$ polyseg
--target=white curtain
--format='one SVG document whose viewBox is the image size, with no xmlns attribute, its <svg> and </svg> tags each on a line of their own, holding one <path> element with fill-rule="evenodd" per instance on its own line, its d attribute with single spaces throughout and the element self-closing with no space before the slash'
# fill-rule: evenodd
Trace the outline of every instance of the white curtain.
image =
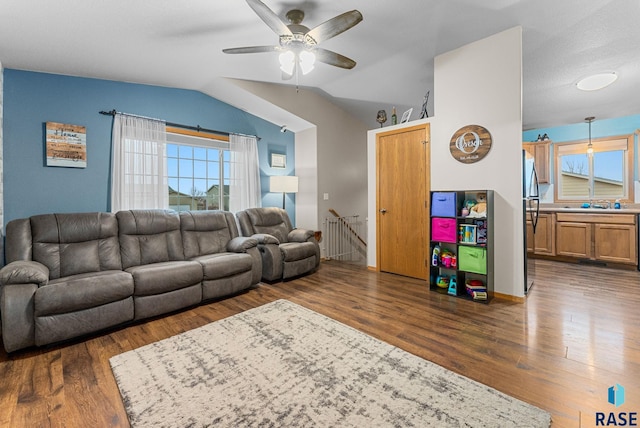
<svg viewBox="0 0 640 428">
<path fill-rule="evenodd" d="M 260 171 L 258 158 L 257 137 L 232 134 L 230 136 L 231 166 L 230 196 L 229 209 L 232 212 L 240 211 L 248 208 L 261 207 L 261 196 Z"/>
<path fill-rule="evenodd" d="M 162 121 L 121 114 L 116 114 L 114 118 L 112 137 L 112 173 L 111 206 L 112 212 L 130 209 L 145 209 L 168 208 L 169 201 L 168 197 L 167 164 L 165 153 L 166 135 L 166 123 Z"/>
</svg>

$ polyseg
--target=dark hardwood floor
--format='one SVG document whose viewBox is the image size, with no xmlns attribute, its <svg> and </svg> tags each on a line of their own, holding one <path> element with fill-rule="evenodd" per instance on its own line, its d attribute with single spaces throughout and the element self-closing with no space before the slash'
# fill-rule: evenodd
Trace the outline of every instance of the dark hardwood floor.
<svg viewBox="0 0 640 428">
<path fill-rule="evenodd" d="M 272 301 L 284 298 L 326 315 L 426 359 L 551 412 L 554 427 L 595 427 L 595 412 L 640 412 L 640 273 L 537 260 L 536 282 L 525 303 L 495 299 L 488 305 L 463 300 L 429 291 L 423 281 L 369 271 L 364 267 L 334 261 L 324 262 L 316 273 L 299 279 L 270 285 L 262 285 L 243 294 L 167 316 L 57 346 L 0 355 L 0 427 L 84 427 L 129 426 L 121 399 L 107 360 L 112 356 Z M 626 403 L 617 408 L 607 402 L 607 389 L 618 382 L 626 388 Z"/>
</svg>

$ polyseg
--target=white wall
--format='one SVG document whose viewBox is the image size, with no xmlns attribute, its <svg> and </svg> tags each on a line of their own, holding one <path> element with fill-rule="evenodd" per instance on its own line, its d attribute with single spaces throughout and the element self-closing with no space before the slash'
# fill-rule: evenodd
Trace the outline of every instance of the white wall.
<svg viewBox="0 0 640 428">
<path fill-rule="evenodd" d="M 3 244 L 4 240 L 2 239 L 4 231 L 1 230 L 4 223 L 4 209 L 3 180 L 3 67 L 0 61 L 0 254 L 4 254 L 3 248 Z M 2 257 L 0 257 L 0 266 L 4 265 L 3 264 Z"/>
<path fill-rule="evenodd" d="M 295 114 L 317 127 L 315 160 L 312 148 L 303 149 L 296 132 L 296 174 L 298 174 L 299 149 L 305 150 L 306 163 L 308 167 L 315 161 L 317 169 L 317 185 L 315 189 L 303 188 L 301 181 L 299 193 L 295 196 L 298 204 L 303 192 L 316 192 L 317 225 L 304 225 L 321 231 L 323 219 L 329 215 L 328 209 L 333 208 L 342 216 L 359 215 L 364 219 L 367 208 L 367 166 L 365 154 L 367 126 L 345 110 L 333 104 L 326 98 L 313 91 L 303 88 L 296 91 L 296 87 L 238 80 L 234 81 L 238 86 L 275 105 Z M 312 138 L 311 134 L 304 136 L 305 141 L 310 142 Z M 329 200 L 324 199 L 324 193 L 328 194 Z M 298 219 L 297 224 L 302 227 L 302 223 Z M 311 200 L 304 203 L 310 204 Z"/>
<path fill-rule="evenodd" d="M 434 77 L 435 109 L 438 117 L 422 120 L 431 122 L 431 190 L 460 190 L 493 189 L 495 193 L 495 267 L 494 292 L 520 297 L 524 295 L 524 276 L 523 219 L 521 186 L 522 168 L 521 164 L 522 124 L 522 32 L 520 26 L 435 57 Z M 461 127 L 472 124 L 484 126 L 491 133 L 493 142 L 490 152 L 483 160 L 473 164 L 463 164 L 454 159 L 449 150 L 450 137 Z M 367 266 L 377 267 L 375 233 L 376 204 L 375 137 L 380 130 L 368 131 L 368 190 L 369 242 L 367 258 Z M 411 122 L 405 126 L 415 125 L 421 122 Z"/>
<path fill-rule="evenodd" d="M 517 27 L 435 57 L 434 92 L 439 95 L 434 99 L 438 125 L 432 128 L 431 160 L 431 186 L 433 190 L 446 189 L 493 189 L 495 193 L 494 265 L 495 277 L 494 290 L 499 293 L 522 297 L 524 293 L 524 277 L 523 220 L 521 186 L 522 168 L 522 29 Z M 483 160 L 473 164 L 464 164 L 454 160 L 449 151 L 449 142 L 452 136 L 459 128 L 472 124 L 482 125 L 491 133 L 493 142 L 490 152 Z"/>
<path fill-rule="evenodd" d="M 295 173 L 299 178 L 299 191 L 296 195 L 295 203 L 296 217 L 296 227 L 311 229 L 315 229 L 319 223 L 318 218 L 317 202 L 318 198 L 318 178 L 317 159 L 316 155 L 317 151 L 317 129 L 315 126 L 309 129 L 295 133 Z"/>
</svg>

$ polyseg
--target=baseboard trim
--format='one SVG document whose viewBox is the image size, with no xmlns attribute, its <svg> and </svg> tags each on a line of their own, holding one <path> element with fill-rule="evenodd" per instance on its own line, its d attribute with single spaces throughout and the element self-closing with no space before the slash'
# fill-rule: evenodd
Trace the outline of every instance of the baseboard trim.
<svg viewBox="0 0 640 428">
<path fill-rule="evenodd" d="M 506 300 L 518 303 L 525 303 L 526 301 L 526 297 L 522 297 L 511 295 L 495 292 L 494 291 L 493 296 L 496 298 L 503 299 L 501 300 Z"/>
</svg>

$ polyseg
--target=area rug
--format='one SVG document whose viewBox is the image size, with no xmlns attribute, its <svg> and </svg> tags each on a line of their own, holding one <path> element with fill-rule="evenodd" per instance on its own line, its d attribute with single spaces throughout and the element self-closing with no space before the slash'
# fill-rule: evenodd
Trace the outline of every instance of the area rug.
<svg viewBox="0 0 640 428">
<path fill-rule="evenodd" d="M 279 300 L 158 342 L 112 357 L 110 363 L 132 427 L 376 427 L 549 427 L 550 415 L 542 410 L 392 346 L 327 317 L 285 300 Z"/>
</svg>

